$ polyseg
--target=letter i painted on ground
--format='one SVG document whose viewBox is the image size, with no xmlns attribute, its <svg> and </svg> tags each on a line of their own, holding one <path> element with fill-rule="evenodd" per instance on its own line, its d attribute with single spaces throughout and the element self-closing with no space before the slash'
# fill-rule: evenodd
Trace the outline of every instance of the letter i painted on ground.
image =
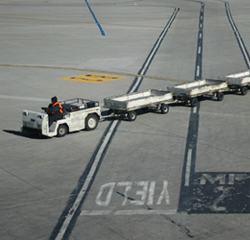
<svg viewBox="0 0 250 240">
<path fill-rule="evenodd" d="M 132 182 L 118 182 L 117 186 L 121 186 L 126 188 L 125 189 L 124 195 L 125 197 L 122 203 L 123 206 L 127 204 L 126 203 L 128 198 L 128 193 L 131 189 L 132 185 Z"/>
<path fill-rule="evenodd" d="M 170 199 L 169 194 L 167 189 L 168 185 L 168 183 L 169 182 L 165 181 L 163 183 L 163 189 L 159 198 L 156 204 L 159 205 L 160 205 L 163 199 L 165 198 L 166 204 L 170 205 Z"/>
<path fill-rule="evenodd" d="M 147 195 L 148 185 L 148 181 L 140 181 L 142 182 L 138 182 L 138 186 L 142 186 L 142 190 L 140 190 L 136 191 L 136 195 L 142 196 L 141 197 L 141 199 L 139 200 L 133 200 L 132 199 L 131 204 L 138 205 L 143 205 L 145 204 L 145 200 Z"/>
</svg>

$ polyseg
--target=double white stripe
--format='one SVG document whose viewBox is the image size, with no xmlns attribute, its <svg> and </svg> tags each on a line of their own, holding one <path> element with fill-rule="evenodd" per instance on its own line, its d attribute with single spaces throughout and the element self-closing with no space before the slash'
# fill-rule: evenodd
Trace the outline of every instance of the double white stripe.
<svg viewBox="0 0 250 240">
<path fill-rule="evenodd" d="M 108 132 L 107 133 L 99 150 L 95 158 L 89 173 L 86 180 L 77 197 L 73 205 L 69 211 L 68 215 L 66 216 L 63 224 L 60 230 L 58 236 L 57 234 L 56 240 L 62 239 L 64 234 L 67 229 L 70 222 L 74 215 L 74 214 L 78 207 L 81 201 L 85 195 L 87 190 L 89 186 L 93 176 L 95 172 L 102 155 L 114 131 L 114 130 L 118 123 L 118 120 L 114 120 L 116 121 L 113 121 Z"/>
<path fill-rule="evenodd" d="M 167 25 L 166 25 L 164 30 L 159 37 L 153 49 L 148 57 L 146 63 L 145 61 L 144 67 L 143 67 L 138 75 L 145 75 L 150 62 L 154 56 L 166 33 L 170 27 L 176 16 L 179 10 L 178 8 L 175 8 L 174 12 L 171 17 Z M 127 93 L 133 93 L 136 89 L 140 83 L 143 77 L 138 77 L 136 82 L 129 92 Z"/>
<path fill-rule="evenodd" d="M 228 12 L 228 18 L 230 22 L 234 32 L 235 32 L 237 39 L 240 45 L 240 47 L 242 50 L 244 56 L 246 60 L 247 66 L 249 69 L 250 67 L 250 63 L 249 56 L 247 52 L 247 50 L 244 45 L 243 41 L 238 30 L 237 29 L 235 24 L 232 18 L 232 16 L 229 8 L 229 4 L 227 2 L 225 3 L 227 14 Z"/>
</svg>

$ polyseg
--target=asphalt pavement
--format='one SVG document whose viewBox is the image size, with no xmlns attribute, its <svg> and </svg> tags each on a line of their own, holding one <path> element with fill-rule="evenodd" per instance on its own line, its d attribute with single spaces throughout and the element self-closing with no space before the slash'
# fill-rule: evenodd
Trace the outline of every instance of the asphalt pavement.
<svg viewBox="0 0 250 240">
<path fill-rule="evenodd" d="M 140 113 L 133 123 L 125 118 L 109 118 L 101 120 L 94 131 L 85 130 L 68 134 L 64 137 L 48 138 L 34 134 L 27 136 L 21 132 L 23 110 L 41 111 L 41 107 L 47 107 L 51 98 L 56 95 L 61 101 L 78 97 L 98 101 L 105 112 L 103 98 L 149 89 L 161 89 L 166 90 L 167 86 L 209 78 L 213 79 L 250 68 L 249 50 L 250 46 L 250 2 L 246 0 L 229 1 L 135 0 L 95 0 L 83 1 L 49 0 L 45 1 L 23 0 L 0 0 L 0 50 L 0 107 L 1 111 L 0 122 L 0 218 L 1 239 L 7 240 L 84 239 L 92 240 L 101 239 L 117 240 L 124 239 L 136 240 L 217 239 L 223 240 L 248 239 L 249 231 L 250 195 L 249 130 L 250 94 L 243 95 L 232 92 L 226 92 L 223 101 L 209 98 L 201 99 L 196 107 L 183 104 L 172 104 L 167 114 L 152 111 Z"/>
</svg>

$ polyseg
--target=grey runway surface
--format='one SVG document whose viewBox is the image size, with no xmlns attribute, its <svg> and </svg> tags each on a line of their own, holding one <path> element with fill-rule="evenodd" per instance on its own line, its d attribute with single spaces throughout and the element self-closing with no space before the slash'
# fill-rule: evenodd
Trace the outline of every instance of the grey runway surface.
<svg viewBox="0 0 250 240">
<path fill-rule="evenodd" d="M 25 136 L 21 133 L 23 109 L 38 111 L 49 104 L 51 97 L 55 95 L 61 100 L 77 97 L 96 100 L 103 106 L 103 98 L 151 88 L 165 90 L 167 86 L 209 78 L 213 78 L 248 69 L 250 61 L 248 50 L 250 46 L 250 3 L 246 0 L 233 1 L 129 0 L 107 0 L 71 1 L 61 0 L 35 1 L 0 0 L 1 31 L 0 80 L 0 179 L 1 183 L 0 212 L 1 239 L 7 240 L 84 239 L 107 239 L 111 240 L 128 239 L 138 240 L 153 239 L 228 239 L 247 239 L 249 230 L 250 197 L 249 130 L 250 95 L 228 93 L 222 102 L 205 98 L 194 108 L 183 105 L 172 105 L 167 115 L 156 112 L 141 113 L 133 123 L 124 119 L 109 119 L 100 122 L 96 130 L 71 133 L 62 138 L 47 138 L 36 135 Z M 86 79 L 87 74 L 95 77 Z"/>
</svg>

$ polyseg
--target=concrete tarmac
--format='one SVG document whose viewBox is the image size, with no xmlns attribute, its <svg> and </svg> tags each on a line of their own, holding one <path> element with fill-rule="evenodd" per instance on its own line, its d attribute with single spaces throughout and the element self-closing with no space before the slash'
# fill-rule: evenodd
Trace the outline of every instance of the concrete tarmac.
<svg viewBox="0 0 250 240">
<path fill-rule="evenodd" d="M 248 239 L 250 204 L 249 197 L 250 179 L 249 150 L 248 143 L 250 136 L 248 120 L 250 109 L 249 96 L 231 92 L 226 93 L 222 102 L 207 98 L 201 100 L 196 108 L 181 104 L 171 105 L 167 115 L 152 111 L 140 114 L 133 123 L 122 118 L 102 120 L 94 131 L 82 131 L 69 134 L 62 138 L 48 138 L 35 135 L 22 135 L 22 109 L 38 111 L 47 106 L 54 95 L 63 100 L 79 97 L 99 101 L 103 111 L 103 98 L 151 88 L 164 90 L 168 86 L 208 78 L 214 78 L 250 68 L 250 59 L 248 51 L 250 45 L 249 16 L 250 2 L 246 0 L 211 1 L 150 0 L 95 0 L 83 1 L 49 0 L 45 1 L 23 0 L 0 0 L 1 32 L 0 53 L 0 106 L 1 110 L 0 125 L 0 215 L 1 240 L 86 239 L 93 240 L 144 239 L 204 239 L 223 240 Z M 79 75 L 86 75 L 79 81 L 61 79 Z M 99 83 L 85 76 L 99 74 Z M 104 82 L 109 76 L 125 78 Z"/>
</svg>

